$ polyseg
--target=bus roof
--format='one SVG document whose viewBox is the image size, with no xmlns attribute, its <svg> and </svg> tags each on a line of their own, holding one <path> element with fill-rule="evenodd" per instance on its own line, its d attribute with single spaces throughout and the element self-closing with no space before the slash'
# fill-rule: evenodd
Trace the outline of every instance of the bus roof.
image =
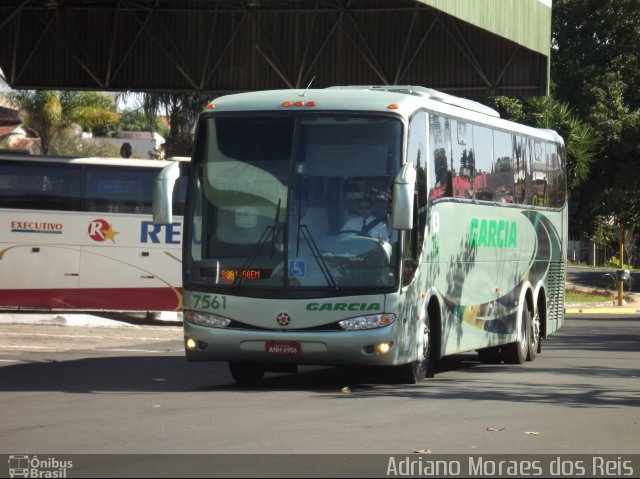
<svg viewBox="0 0 640 479">
<path fill-rule="evenodd" d="M 537 137 L 544 140 L 563 143 L 561 137 L 551 130 L 539 129 L 501 119 L 496 111 L 480 103 L 427 88 L 409 85 L 389 86 L 356 86 L 331 87 L 326 89 L 289 89 L 248 92 L 223 96 L 212 101 L 203 113 L 218 111 L 226 112 L 251 111 L 276 111 L 295 110 L 338 111 L 394 113 L 408 119 L 417 110 L 424 109 L 460 118 L 483 125 Z"/>
</svg>

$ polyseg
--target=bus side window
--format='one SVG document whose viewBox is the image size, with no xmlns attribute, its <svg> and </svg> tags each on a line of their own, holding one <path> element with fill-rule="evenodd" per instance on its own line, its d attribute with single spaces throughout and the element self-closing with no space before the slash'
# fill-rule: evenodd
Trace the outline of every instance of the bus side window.
<svg viewBox="0 0 640 479">
<path fill-rule="evenodd" d="M 492 180 L 490 186 L 493 191 L 495 200 L 499 202 L 514 203 L 514 170 L 512 156 L 514 148 L 515 139 L 513 135 L 498 130 L 494 130 L 494 160 Z"/>
<path fill-rule="evenodd" d="M 149 168 L 122 168 L 107 166 L 96 166 L 92 165 L 85 167 L 86 200 L 85 210 L 95 212 L 139 214 L 151 212 L 151 199 L 153 184 L 157 170 Z"/>
<path fill-rule="evenodd" d="M 50 164 L 35 162 L 9 161 L 0 161 L 0 206 L 11 208 L 71 211 L 79 210 L 80 205 L 80 169 L 76 165 Z"/>
<path fill-rule="evenodd" d="M 429 199 L 434 200 L 441 197 L 451 197 L 453 193 L 451 162 L 451 128 L 449 118 L 439 116 L 431 114 L 429 118 L 429 151 L 430 153 L 429 164 L 433 166 L 430 172 L 430 194 Z"/>
</svg>

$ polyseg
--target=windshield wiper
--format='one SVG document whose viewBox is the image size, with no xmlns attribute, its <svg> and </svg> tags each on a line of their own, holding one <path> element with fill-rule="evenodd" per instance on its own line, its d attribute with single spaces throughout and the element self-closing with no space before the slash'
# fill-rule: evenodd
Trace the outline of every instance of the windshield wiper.
<svg viewBox="0 0 640 479">
<path fill-rule="evenodd" d="M 339 287 L 326 262 L 315 242 L 309 229 L 306 224 L 298 223 L 298 250 L 299 248 L 299 238 L 301 232 L 307 243 L 308 244 L 312 254 L 320 268 L 323 275 L 328 284 L 330 284 L 336 293 L 339 291 Z"/>
<path fill-rule="evenodd" d="M 277 228 L 279 220 L 281 201 L 281 199 L 278 200 L 276 215 L 275 216 L 274 222 L 272 226 L 273 230 L 272 234 L 271 245 L 270 256 L 273 257 L 275 245 L 275 242 L 277 234 Z"/>
<path fill-rule="evenodd" d="M 268 240 L 269 232 L 271 235 L 271 244 L 270 257 L 273 257 L 274 251 L 276 234 L 280 211 L 281 199 L 279 199 L 275 216 L 274 223 L 266 226 L 255 246 L 241 267 L 241 271 L 249 269 Z M 234 278 L 232 286 L 234 288 L 239 288 L 244 281 L 244 277 L 239 275 Z"/>
</svg>

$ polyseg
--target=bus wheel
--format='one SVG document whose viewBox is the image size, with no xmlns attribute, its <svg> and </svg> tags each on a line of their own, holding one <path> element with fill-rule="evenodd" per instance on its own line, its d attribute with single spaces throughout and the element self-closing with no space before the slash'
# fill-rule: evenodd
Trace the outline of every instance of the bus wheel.
<svg viewBox="0 0 640 479">
<path fill-rule="evenodd" d="M 517 364 L 521 364 L 526 361 L 529 350 L 529 346 L 531 331 L 531 314 L 527 306 L 523 311 L 523 317 L 520 326 L 521 330 L 518 335 L 519 339 L 514 343 L 509 344 L 502 347 L 503 358 L 506 363 Z"/>
<path fill-rule="evenodd" d="M 530 326 L 529 330 L 530 332 L 528 340 L 528 349 L 527 360 L 532 361 L 536 359 L 538 352 L 540 348 L 541 334 L 541 326 L 540 315 L 536 312 L 530 322 Z"/>
<path fill-rule="evenodd" d="M 432 331 L 430 330 L 428 317 L 427 317 L 423 332 L 421 353 L 422 351 L 422 356 L 421 360 L 399 366 L 396 367 L 396 376 L 399 381 L 406 384 L 417 384 L 423 382 L 428 378 L 433 378 L 435 374 L 435 357 L 432 338 Z"/>
<path fill-rule="evenodd" d="M 402 384 L 418 384 L 425 381 L 428 376 L 428 365 L 426 365 L 424 361 L 420 362 L 414 362 L 394 367 L 395 377 L 398 382 Z"/>
<path fill-rule="evenodd" d="M 229 368 L 232 376 L 236 383 L 241 386 L 256 386 L 262 381 L 265 371 L 264 367 L 259 364 L 255 363 L 229 362 Z"/>
</svg>

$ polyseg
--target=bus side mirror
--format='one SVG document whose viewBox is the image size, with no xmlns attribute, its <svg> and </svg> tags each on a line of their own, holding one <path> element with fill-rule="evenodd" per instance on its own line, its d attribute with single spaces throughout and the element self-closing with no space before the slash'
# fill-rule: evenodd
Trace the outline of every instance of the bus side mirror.
<svg viewBox="0 0 640 479">
<path fill-rule="evenodd" d="M 416 179 L 416 171 L 413 164 L 408 163 L 403 166 L 394 179 L 392 205 L 392 228 L 398 230 L 411 230 L 413 226 L 414 195 Z"/>
<path fill-rule="evenodd" d="M 156 225 L 166 225 L 172 223 L 172 200 L 175 183 L 180 176 L 181 172 L 181 166 L 179 162 L 175 162 L 164 167 L 158 175 L 154 183 L 153 196 L 153 223 Z"/>
</svg>

